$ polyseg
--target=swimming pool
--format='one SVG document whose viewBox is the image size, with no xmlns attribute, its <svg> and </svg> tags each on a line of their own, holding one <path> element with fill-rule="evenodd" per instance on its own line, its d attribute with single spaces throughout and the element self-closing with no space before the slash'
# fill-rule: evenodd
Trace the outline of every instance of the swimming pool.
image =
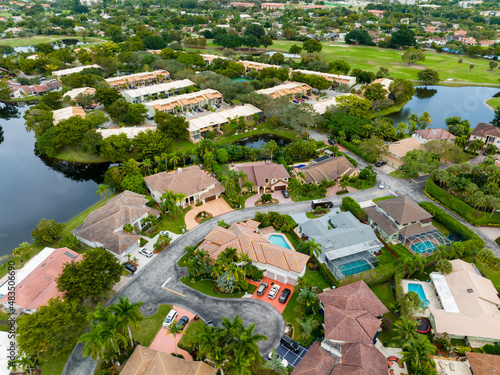
<svg viewBox="0 0 500 375">
<path fill-rule="evenodd" d="M 250 82 L 250 80 L 245 78 L 233 78 L 233 80 L 232 78 L 233 82 L 237 83 L 240 82 Z"/>
<path fill-rule="evenodd" d="M 418 284 L 409 283 L 408 286 L 408 290 L 411 291 L 415 292 L 419 295 L 420 299 L 424 302 L 424 306 L 426 309 L 429 305 L 429 301 L 427 299 L 422 285 Z"/>
<path fill-rule="evenodd" d="M 301 165 L 297 165 L 296 168 L 300 168 L 299 169 L 304 167 L 307 165 L 303 164 L 299 164 Z"/>
<path fill-rule="evenodd" d="M 433 242 L 427 240 L 422 242 L 416 243 L 411 245 L 411 249 L 416 253 L 421 254 L 426 253 L 424 252 L 432 253 L 436 246 Z"/>
<path fill-rule="evenodd" d="M 371 268 L 370 264 L 365 260 L 361 259 L 349 263 L 343 264 L 340 268 L 341 271 L 343 275 L 348 276 L 354 274 L 360 273 L 365 271 L 371 269 Z"/>
<path fill-rule="evenodd" d="M 278 235 L 272 235 L 268 238 L 269 242 L 285 248 L 290 249 L 290 247 L 283 237 L 284 236 Z"/>
</svg>

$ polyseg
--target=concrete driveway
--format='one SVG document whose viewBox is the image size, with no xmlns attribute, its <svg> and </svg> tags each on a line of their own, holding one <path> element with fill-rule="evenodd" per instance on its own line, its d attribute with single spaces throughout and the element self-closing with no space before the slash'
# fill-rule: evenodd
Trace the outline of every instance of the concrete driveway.
<svg viewBox="0 0 500 375">
<path fill-rule="evenodd" d="M 274 191 L 276 192 L 271 193 L 273 199 L 278 199 L 280 205 L 281 204 L 293 203 L 292 199 L 290 198 L 284 198 L 283 194 L 279 191 Z M 255 194 L 247 199 L 245 203 L 246 208 L 250 207 L 254 207 L 256 202 L 261 198 L 262 194 Z"/>
<path fill-rule="evenodd" d="M 234 211 L 229 205 L 223 198 L 219 198 L 208 202 L 198 207 L 194 206 L 194 208 L 186 213 L 185 217 L 185 221 L 186 225 L 189 230 L 199 225 L 195 219 L 196 215 L 202 211 L 205 211 L 212 214 L 215 217 Z"/>
<path fill-rule="evenodd" d="M 331 187 L 327 188 L 326 198 L 337 196 L 337 194 L 336 193 L 341 190 L 340 187 L 337 182 L 337 184 Z M 347 190 L 351 193 L 358 191 L 358 189 L 353 188 L 349 186 L 347 186 Z M 339 196 L 342 197 L 342 195 Z"/>
</svg>

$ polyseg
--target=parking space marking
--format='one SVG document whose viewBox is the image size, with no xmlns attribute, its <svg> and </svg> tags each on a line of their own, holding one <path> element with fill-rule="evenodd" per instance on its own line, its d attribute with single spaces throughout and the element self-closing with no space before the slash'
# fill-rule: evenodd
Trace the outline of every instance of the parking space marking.
<svg viewBox="0 0 500 375">
<path fill-rule="evenodd" d="M 161 287 L 164 289 L 179 295 L 183 297 L 185 297 L 185 295 L 181 293 L 165 287 Z"/>
<path fill-rule="evenodd" d="M 163 289 L 167 283 L 171 280 L 171 277 L 169 277 L 162 286 Z"/>
</svg>

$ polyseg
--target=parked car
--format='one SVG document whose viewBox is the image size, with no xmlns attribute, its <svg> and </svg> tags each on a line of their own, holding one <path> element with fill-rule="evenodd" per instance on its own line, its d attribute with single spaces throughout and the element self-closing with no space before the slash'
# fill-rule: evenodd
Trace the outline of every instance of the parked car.
<svg viewBox="0 0 500 375">
<path fill-rule="evenodd" d="M 375 164 L 376 167 L 380 167 L 386 164 L 386 162 L 384 161 L 379 161 L 376 163 Z"/>
<path fill-rule="evenodd" d="M 279 298 L 279 302 L 282 303 L 286 303 L 291 293 L 291 290 L 287 288 L 285 288 L 282 292 Z"/>
<path fill-rule="evenodd" d="M 168 314 L 164 320 L 163 323 L 163 327 L 169 327 L 175 319 L 176 318 L 178 313 L 177 312 L 175 309 L 172 309 Z"/>
<path fill-rule="evenodd" d="M 381 181 L 379 187 L 380 189 L 384 189 L 385 187 L 385 182 L 383 181 Z"/>
<path fill-rule="evenodd" d="M 271 299 L 275 299 L 280 289 L 280 286 L 276 284 L 274 284 L 268 294 L 268 297 Z"/>
<path fill-rule="evenodd" d="M 307 96 L 302 96 L 302 99 L 307 100 L 309 100 L 309 97 Z"/>
<path fill-rule="evenodd" d="M 133 273 L 136 271 L 137 271 L 137 267 L 131 263 L 130 262 L 126 262 L 125 264 L 124 262 L 125 269 L 130 272 Z"/>
<path fill-rule="evenodd" d="M 212 328 L 215 328 L 215 326 L 211 320 L 207 321 L 206 320 L 206 325 Z"/>
<path fill-rule="evenodd" d="M 328 143 L 331 145 L 336 145 L 336 141 L 332 139 L 328 139 Z"/>
<path fill-rule="evenodd" d="M 153 251 L 150 250 L 145 248 L 141 248 L 139 251 L 140 254 L 144 255 L 149 258 L 153 256 Z"/>
<path fill-rule="evenodd" d="M 281 191 L 284 198 L 289 198 L 289 192 L 287 190 L 283 190 Z"/>
<path fill-rule="evenodd" d="M 265 282 L 263 282 L 259 287 L 257 291 L 257 295 L 262 296 L 267 288 L 268 286 L 269 285 Z"/>
<path fill-rule="evenodd" d="M 296 100 L 291 101 L 294 103 L 299 104 L 299 102 L 300 101 Z"/>
<path fill-rule="evenodd" d="M 300 345 L 295 341 L 291 338 L 285 335 L 283 335 L 280 340 L 280 344 L 286 348 L 296 353 L 300 350 Z"/>
<path fill-rule="evenodd" d="M 179 320 L 177 324 L 177 328 L 178 326 L 181 330 L 182 329 L 186 326 L 189 321 L 189 318 L 186 316 L 182 316 Z"/>
</svg>

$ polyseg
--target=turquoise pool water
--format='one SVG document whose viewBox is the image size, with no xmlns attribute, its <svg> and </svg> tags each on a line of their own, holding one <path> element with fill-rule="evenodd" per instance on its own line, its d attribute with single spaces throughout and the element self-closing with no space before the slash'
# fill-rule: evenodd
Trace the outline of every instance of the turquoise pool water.
<svg viewBox="0 0 500 375">
<path fill-rule="evenodd" d="M 342 274 L 346 276 L 363 272 L 370 269 L 370 265 L 367 261 L 363 260 L 357 260 L 352 262 L 344 264 L 340 267 Z"/>
<path fill-rule="evenodd" d="M 232 78 L 233 82 L 250 82 L 250 80 L 245 78 L 233 78 L 233 80 Z"/>
<path fill-rule="evenodd" d="M 422 285 L 418 284 L 409 283 L 408 286 L 408 290 L 411 291 L 415 292 L 419 295 L 420 299 L 424 302 L 424 307 L 428 307 L 429 306 L 429 302 L 427 299 L 424 291 Z"/>
<path fill-rule="evenodd" d="M 426 253 L 424 252 L 432 253 L 436 246 L 433 242 L 429 241 L 425 241 L 414 244 L 411 245 L 411 249 L 416 253 L 421 254 Z"/>
<path fill-rule="evenodd" d="M 271 235 L 268 240 L 272 243 L 285 248 L 290 249 L 290 247 L 283 237 L 284 236 L 278 235 Z"/>
</svg>

